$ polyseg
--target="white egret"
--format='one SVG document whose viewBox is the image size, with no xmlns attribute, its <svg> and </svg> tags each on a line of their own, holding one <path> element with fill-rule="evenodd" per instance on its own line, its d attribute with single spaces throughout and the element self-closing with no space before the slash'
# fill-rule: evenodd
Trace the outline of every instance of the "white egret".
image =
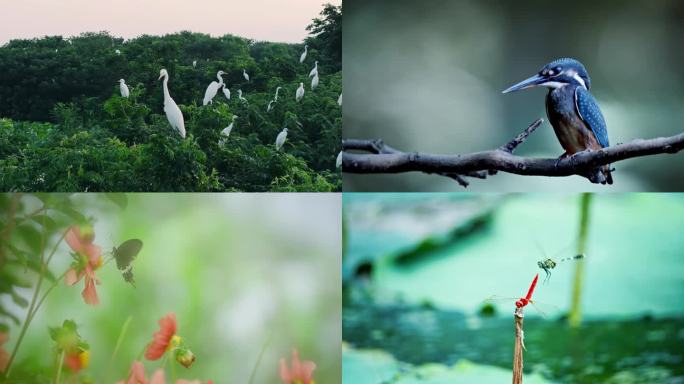
<svg viewBox="0 0 684 384">
<path fill-rule="evenodd" d="M 196 68 L 197 62 L 197 60 L 193 60 L 193 64 L 192 62 L 193 68 Z"/>
<path fill-rule="evenodd" d="M 274 102 L 274 100 L 271 100 L 268 104 L 267 108 L 267 112 L 270 112 L 272 109 L 272 105 Z"/>
<path fill-rule="evenodd" d="M 238 117 L 237 115 L 233 115 L 231 123 L 225 128 L 221 131 L 220 136 L 221 136 L 219 140 L 219 146 L 223 147 L 229 136 L 234 126 L 234 122 Z"/>
<path fill-rule="evenodd" d="M 231 94 L 229 89 L 225 83 L 223 85 L 223 90 L 222 90 L 225 96 L 228 100 L 230 100 Z"/>
<path fill-rule="evenodd" d="M 340 168 L 342 165 L 342 157 L 343 151 L 340 151 L 336 159 L 336 168 Z"/>
<path fill-rule="evenodd" d="M 249 74 L 246 71 L 246 69 L 243 69 L 243 76 L 245 79 L 245 80 L 249 82 L 250 80 Z"/>
<path fill-rule="evenodd" d="M 217 72 L 217 77 L 220 81 L 212 81 L 206 90 L 203 101 L 203 105 L 205 106 L 210 103 L 213 103 L 213 99 L 216 95 L 218 91 L 224 84 L 223 80 L 221 76 L 226 73 L 221 70 Z"/>
<path fill-rule="evenodd" d="M 120 79 L 119 81 L 121 97 L 128 98 L 130 94 L 129 89 L 125 83 L 125 81 L 124 79 Z"/>
<path fill-rule="evenodd" d="M 338 98 L 337 102 L 339 106 L 342 106 L 342 102 L 343 98 L 342 99 L 342 94 L 341 92 Z"/>
<path fill-rule="evenodd" d="M 276 150 L 280 150 L 284 143 L 285 143 L 287 136 L 288 129 L 284 127 L 283 131 L 282 131 L 278 134 L 275 142 Z"/>
<path fill-rule="evenodd" d="M 119 55 L 121 54 L 121 51 L 118 49 L 116 49 L 115 52 L 118 56 Z"/>
<path fill-rule="evenodd" d="M 296 101 L 299 102 L 303 97 L 305 92 L 304 89 L 303 83 L 300 82 L 300 86 L 299 87 L 296 91 Z"/>
<path fill-rule="evenodd" d="M 185 138 L 186 134 L 184 123 L 184 119 L 181 111 L 178 106 L 175 102 L 171 97 L 169 93 L 168 86 L 168 80 L 169 76 L 166 69 L 162 69 L 160 73 L 159 81 L 163 78 L 164 106 L 164 110 L 170 125 L 178 131 L 181 137 Z"/>
<path fill-rule="evenodd" d="M 315 65 L 314 68 L 310 71 L 309 76 L 310 77 L 311 77 L 318 74 L 318 69 L 317 64 L 318 66 L 318 61 L 315 61 Z"/>
<path fill-rule="evenodd" d="M 276 89 L 274 101 L 277 102 L 278 98 L 278 95 L 279 91 L 282 87 L 280 86 L 279 85 Z"/>
<path fill-rule="evenodd" d="M 300 57 L 300 63 L 303 63 L 307 55 L 308 45 L 305 45 L 304 50 Z"/>
<path fill-rule="evenodd" d="M 239 100 L 243 102 L 247 102 L 247 99 L 243 97 L 243 94 L 241 89 L 238 89 L 238 96 Z"/>
<path fill-rule="evenodd" d="M 311 84 L 311 90 L 313 91 L 318 86 L 319 82 L 319 77 L 317 73 L 316 73 L 312 79 Z"/>
</svg>

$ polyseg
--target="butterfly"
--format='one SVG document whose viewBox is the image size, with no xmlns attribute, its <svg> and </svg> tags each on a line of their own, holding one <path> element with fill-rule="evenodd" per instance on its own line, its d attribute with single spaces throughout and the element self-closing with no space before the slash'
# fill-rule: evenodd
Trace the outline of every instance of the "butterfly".
<svg viewBox="0 0 684 384">
<path fill-rule="evenodd" d="M 125 281 L 134 284 L 134 280 L 132 270 L 132 263 L 139 253 L 143 245 L 142 241 L 138 239 L 130 239 L 125 241 L 117 247 L 113 247 L 112 253 L 116 261 L 118 270 L 120 270 Z"/>
</svg>

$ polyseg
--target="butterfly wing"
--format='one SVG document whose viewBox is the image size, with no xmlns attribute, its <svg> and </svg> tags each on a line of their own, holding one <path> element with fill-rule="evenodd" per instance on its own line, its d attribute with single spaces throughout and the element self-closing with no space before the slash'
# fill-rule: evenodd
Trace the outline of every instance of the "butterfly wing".
<svg viewBox="0 0 684 384">
<path fill-rule="evenodd" d="M 143 244 L 141 240 L 137 239 L 129 239 L 114 249 L 113 254 L 117 264 L 117 268 L 121 271 L 123 277 L 126 282 L 133 283 L 132 263 L 140 252 Z"/>
</svg>

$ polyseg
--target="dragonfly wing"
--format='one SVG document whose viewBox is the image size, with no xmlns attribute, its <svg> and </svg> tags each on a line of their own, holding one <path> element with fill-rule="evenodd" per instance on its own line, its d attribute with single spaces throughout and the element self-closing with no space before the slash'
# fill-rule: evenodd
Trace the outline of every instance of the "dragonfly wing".
<svg viewBox="0 0 684 384">
<path fill-rule="evenodd" d="M 493 304 L 507 304 L 510 302 L 511 305 L 514 305 L 515 302 L 521 298 L 510 297 L 506 297 L 498 295 L 493 295 L 481 301 L 484 303 Z"/>
<path fill-rule="evenodd" d="M 547 318 L 551 315 L 555 314 L 560 312 L 560 308 L 555 305 L 547 303 L 535 301 L 530 301 L 530 303 L 534 308 L 542 317 Z"/>
</svg>

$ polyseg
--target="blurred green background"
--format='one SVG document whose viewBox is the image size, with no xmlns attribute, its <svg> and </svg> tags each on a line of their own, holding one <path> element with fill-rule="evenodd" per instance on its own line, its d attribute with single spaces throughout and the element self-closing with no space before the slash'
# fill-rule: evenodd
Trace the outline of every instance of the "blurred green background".
<svg viewBox="0 0 684 384">
<path fill-rule="evenodd" d="M 525 382 L 620 383 L 677 383 L 684 380 L 684 264 L 683 258 L 684 194 L 597 194 L 591 200 L 581 305 L 583 324 L 578 328 L 570 328 L 567 321 L 577 261 L 559 263 L 546 284 L 536 262 L 547 257 L 557 259 L 576 255 L 580 215 L 580 194 L 529 194 L 517 195 L 453 193 L 383 194 L 345 193 L 343 201 L 344 232 L 343 275 L 343 382 L 361 384 L 396 383 L 497 383 L 510 381 L 514 335 L 513 315 L 515 299 L 485 303 L 493 295 L 516 298 L 524 296 L 536 272 L 541 276 L 534 295 L 546 317 L 530 306 L 525 309 Z"/>
<path fill-rule="evenodd" d="M 538 117 L 546 117 L 544 102 L 546 90 L 534 89 L 503 96 L 502 90 L 535 73 L 545 64 L 556 58 L 571 57 L 578 59 L 586 66 L 592 81 L 592 91 L 605 115 L 611 144 L 622 143 L 638 138 L 651 138 L 681 133 L 684 116 L 684 73 L 681 68 L 684 57 L 680 39 L 684 34 L 684 2 L 673 0 L 647 2 L 636 0 L 598 2 L 586 0 L 567 2 L 530 1 L 396 0 L 363 1 L 347 0 L 344 4 L 343 52 L 345 103 L 343 114 L 343 138 L 383 138 L 387 144 L 402 150 L 441 153 L 467 153 L 495 148 L 509 141 Z M 684 171 L 684 154 L 626 160 L 616 164 L 615 184 L 609 188 L 593 185 L 576 176 L 565 178 L 529 177 L 501 174 L 485 181 L 473 180 L 469 191 L 682 191 L 684 180 L 671 177 Z M 344 191 L 450 191 L 461 189 L 452 179 L 411 173 L 398 175 L 344 175 Z M 515 153 L 526 156 L 556 157 L 563 153 L 550 125 L 546 122 Z"/>
<path fill-rule="evenodd" d="M 46 327 L 61 325 L 63 319 L 76 319 L 80 333 L 91 345 L 91 365 L 88 370 L 100 383 L 123 323 L 132 315 L 132 322 L 114 365 L 117 379 L 124 379 L 133 360 L 151 339 L 159 318 L 170 312 L 176 312 L 180 334 L 198 358 L 190 370 L 176 365 L 178 377 L 223 383 L 247 383 L 264 341 L 271 339 L 255 378 L 254 383 L 279 383 L 278 360 L 282 356 L 289 358 L 291 349 L 298 348 L 303 359 L 316 361 L 315 377 L 321 383 L 338 383 L 340 373 L 341 285 L 339 267 L 341 243 L 340 195 L 330 194 L 128 194 L 128 208 L 122 211 L 95 202 L 102 195 L 86 194 L 73 197 L 79 207 L 95 219 L 96 242 L 106 250 L 128 238 L 141 238 L 145 244 L 134 265 L 136 288 L 124 283 L 113 262 L 97 272 L 103 283 L 98 288 L 101 304 L 95 307 L 85 305 L 80 295 L 84 283 L 71 287 L 60 284 L 50 296 L 32 324 L 18 356 L 18 367 L 51 366 L 52 352 Z M 69 265 L 68 247 L 63 243 L 51 266 L 52 271 L 60 273 Z M 10 347 L 15 343 L 18 328 L 10 329 Z M 145 361 L 149 373 L 161 363 Z"/>
</svg>

